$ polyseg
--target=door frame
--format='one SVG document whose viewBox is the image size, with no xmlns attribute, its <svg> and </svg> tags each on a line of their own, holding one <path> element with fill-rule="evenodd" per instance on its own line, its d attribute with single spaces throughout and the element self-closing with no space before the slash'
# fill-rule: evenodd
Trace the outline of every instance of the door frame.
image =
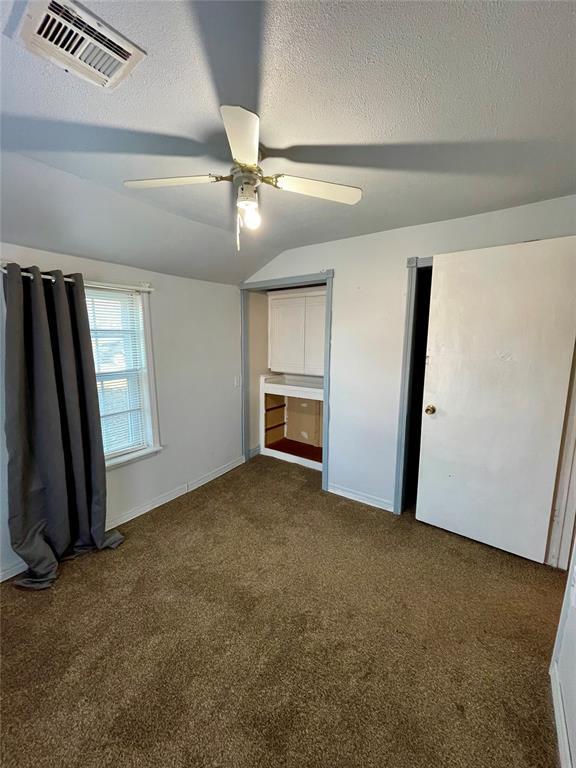
<svg viewBox="0 0 576 768">
<path fill-rule="evenodd" d="M 249 446 L 250 419 L 249 374 L 248 348 L 249 344 L 248 307 L 249 292 L 264 293 L 276 289 L 300 288 L 312 285 L 326 285 L 324 366 L 323 387 L 323 426 L 322 467 L 322 490 L 328 491 L 329 459 L 330 384 L 330 373 L 332 322 L 332 302 L 334 270 L 328 269 L 319 273 L 251 282 L 240 283 L 241 301 L 241 371 L 242 393 L 242 452 L 245 462 L 259 451 L 251 452 Z"/>
<path fill-rule="evenodd" d="M 407 287 L 403 350 L 398 427 L 397 450 L 393 512 L 398 515 L 404 511 L 405 487 L 407 464 L 408 429 L 410 416 L 409 407 L 412 389 L 412 377 L 414 328 L 417 268 L 433 267 L 433 256 L 425 257 L 411 257 L 407 259 Z"/>
<path fill-rule="evenodd" d="M 564 570 L 568 568 L 572 550 L 575 546 L 576 522 L 576 346 L 575 344 L 571 373 L 564 427 L 559 455 L 559 459 L 550 527 L 545 560 L 546 564 Z"/>
</svg>

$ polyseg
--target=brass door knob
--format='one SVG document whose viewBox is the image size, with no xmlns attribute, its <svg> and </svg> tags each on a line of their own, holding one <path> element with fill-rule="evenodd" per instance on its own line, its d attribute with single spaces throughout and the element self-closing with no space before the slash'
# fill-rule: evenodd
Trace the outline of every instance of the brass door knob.
<svg viewBox="0 0 576 768">
<path fill-rule="evenodd" d="M 425 409 L 425 413 L 428 415 L 432 415 L 436 413 L 436 407 L 433 405 L 427 405 Z"/>
</svg>

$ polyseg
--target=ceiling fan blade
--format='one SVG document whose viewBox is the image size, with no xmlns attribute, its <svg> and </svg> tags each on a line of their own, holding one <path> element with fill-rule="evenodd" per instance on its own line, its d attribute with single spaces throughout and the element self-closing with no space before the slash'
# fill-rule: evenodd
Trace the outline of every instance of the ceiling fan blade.
<svg viewBox="0 0 576 768">
<path fill-rule="evenodd" d="M 280 174 L 270 177 L 265 177 L 263 181 L 283 190 L 305 195 L 315 197 L 349 205 L 353 205 L 359 202 L 362 197 L 362 190 L 357 187 L 309 179 L 282 174 Z"/>
<path fill-rule="evenodd" d="M 220 109 L 233 160 L 240 164 L 254 166 L 258 165 L 259 134 L 259 116 L 242 107 L 223 105 Z"/>
<path fill-rule="evenodd" d="M 210 174 L 203 175 L 176 177 L 158 178 L 123 181 L 124 186 L 130 188 L 151 188 L 177 186 L 185 186 L 199 184 L 211 183 L 224 180 L 229 180 L 229 177 L 224 177 Z"/>
</svg>

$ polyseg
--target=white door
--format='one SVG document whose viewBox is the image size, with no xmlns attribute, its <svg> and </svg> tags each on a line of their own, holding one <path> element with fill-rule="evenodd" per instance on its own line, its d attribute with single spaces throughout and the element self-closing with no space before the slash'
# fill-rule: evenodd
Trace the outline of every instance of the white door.
<svg viewBox="0 0 576 768">
<path fill-rule="evenodd" d="M 576 757 L 576 549 L 572 555 L 564 600 L 551 667 L 553 701 L 556 717 L 561 767 L 568 768 L 573 765 L 570 755 Z"/>
<path fill-rule="evenodd" d="M 416 518 L 420 520 L 540 562 L 544 561 L 576 329 L 576 236 L 434 257 L 423 408 L 433 406 L 435 413 L 423 416 Z"/>
<path fill-rule="evenodd" d="M 563 633 L 556 663 L 557 667 L 558 682 L 562 703 L 562 707 L 567 729 L 567 738 L 571 753 L 576 756 L 576 572 L 573 572 L 567 597 L 568 602 L 567 613 L 563 629 Z"/>
<path fill-rule="evenodd" d="M 270 300 L 269 311 L 269 368 L 274 371 L 289 373 L 303 373 L 304 369 L 305 308 L 305 296 L 288 298 L 274 298 Z"/>
<path fill-rule="evenodd" d="M 324 372 L 325 318 L 325 295 L 313 296 L 306 297 L 305 318 L 305 363 L 304 372 L 309 375 L 323 376 Z"/>
</svg>

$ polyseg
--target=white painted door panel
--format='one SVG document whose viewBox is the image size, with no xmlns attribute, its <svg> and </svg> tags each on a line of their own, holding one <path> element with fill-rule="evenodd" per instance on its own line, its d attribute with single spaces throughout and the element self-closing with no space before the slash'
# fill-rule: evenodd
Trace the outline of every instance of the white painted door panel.
<svg viewBox="0 0 576 768">
<path fill-rule="evenodd" d="M 295 297 L 291 298 L 275 298 L 269 301 L 269 367 L 274 371 L 290 373 L 303 373 L 304 369 L 305 312 L 305 297 Z"/>
<path fill-rule="evenodd" d="M 325 331 L 325 295 L 321 296 L 312 296 L 306 297 L 305 320 L 305 366 L 304 370 L 305 374 L 322 376 L 324 373 L 324 353 Z"/>
<path fill-rule="evenodd" d="M 437 407 L 435 415 L 422 415 L 421 453 L 416 517 L 420 520 L 540 562 L 544 561 L 576 328 L 576 236 L 434 257 L 424 401 Z"/>
<path fill-rule="evenodd" d="M 576 755 L 576 584 L 573 584 L 569 599 L 570 600 L 568 613 L 563 630 L 563 637 L 559 652 L 557 664 L 558 670 L 558 679 L 562 700 L 564 715 L 567 726 L 567 735 L 571 753 Z"/>
<path fill-rule="evenodd" d="M 574 551 L 568 570 L 568 578 L 551 667 L 553 701 L 556 718 L 560 764 L 564 768 L 574 768 L 571 756 L 576 757 L 576 551 Z"/>
</svg>

